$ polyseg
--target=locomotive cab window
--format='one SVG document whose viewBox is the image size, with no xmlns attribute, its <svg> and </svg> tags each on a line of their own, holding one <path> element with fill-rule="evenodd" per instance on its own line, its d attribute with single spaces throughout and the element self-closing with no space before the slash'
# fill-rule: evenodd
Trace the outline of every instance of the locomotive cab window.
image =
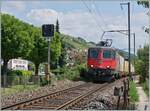
<svg viewBox="0 0 150 111">
<path fill-rule="evenodd" d="M 115 51 L 111 50 L 104 50 L 103 53 L 103 58 L 108 59 L 115 59 L 115 55 L 116 55 Z"/>
<path fill-rule="evenodd" d="M 111 54 L 111 58 L 114 59 L 115 59 L 116 53 L 115 51 L 111 51 L 112 53 Z"/>
<path fill-rule="evenodd" d="M 89 57 L 92 58 L 98 58 L 99 53 L 100 49 L 89 49 L 88 54 L 88 59 Z"/>
</svg>

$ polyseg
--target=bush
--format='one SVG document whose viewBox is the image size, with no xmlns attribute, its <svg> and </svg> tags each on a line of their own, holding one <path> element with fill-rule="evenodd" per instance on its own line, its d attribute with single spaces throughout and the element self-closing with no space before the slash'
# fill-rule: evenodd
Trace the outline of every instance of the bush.
<svg viewBox="0 0 150 111">
<path fill-rule="evenodd" d="M 28 80 L 29 82 L 30 77 L 31 79 L 32 72 L 31 71 L 19 70 L 9 70 L 8 73 L 8 78 L 9 82 L 7 83 L 12 84 L 18 84 L 16 83 L 25 84 Z"/>
<path fill-rule="evenodd" d="M 86 66 L 85 68 L 85 64 L 81 64 L 83 65 L 78 65 L 74 67 L 63 67 L 58 69 L 52 70 L 52 74 L 53 72 L 56 76 L 58 80 L 67 79 L 71 80 L 75 80 L 79 78 L 80 78 L 80 74 L 83 73 L 85 74 L 87 71 Z"/>
<path fill-rule="evenodd" d="M 54 75 L 60 74 L 58 75 L 64 74 L 65 71 L 64 68 L 60 68 L 58 69 L 52 70 L 52 73 L 56 74 Z"/>
<path fill-rule="evenodd" d="M 43 86 L 47 85 L 48 83 L 48 82 L 45 77 L 46 76 L 40 76 L 40 85 Z"/>
<path fill-rule="evenodd" d="M 64 72 L 65 76 L 64 74 L 65 77 L 63 78 L 66 78 L 70 80 L 76 80 L 80 78 L 80 74 L 83 73 L 85 73 L 87 70 L 84 64 L 80 65 L 79 65 L 72 68 L 65 68 L 65 74 Z"/>
<path fill-rule="evenodd" d="M 139 100 L 139 96 L 137 92 L 136 85 L 134 82 L 130 81 L 130 86 L 129 95 L 131 98 L 132 103 L 133 102 L 137 102 Z"/>
<path fill-rule="evenodd" d="M 84 74 L 87 73 L 87 69 L 85 65 L 83 64 L 84 65 L 79 65 L 78 68 L 78 70 L 80 74 Z"/>
<path fill-rule="evenodd" d="M 32 74 L 32 72 L 31 71 L 21 70 L 9 70 L 8 72 L 8 76 L 31 76 Z"/>
</svg>

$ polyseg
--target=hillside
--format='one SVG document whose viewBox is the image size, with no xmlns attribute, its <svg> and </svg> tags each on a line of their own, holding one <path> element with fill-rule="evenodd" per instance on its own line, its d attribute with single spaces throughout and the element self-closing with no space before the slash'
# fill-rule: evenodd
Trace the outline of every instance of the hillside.
<svg viewBox="0 0 150 111">
<path fill-rule="evenodd" d="M 128 57 L 128 52 L 118 49 L 117 49 L 119 54 L 125 58 L 126 60 Z M 131 59 L 131 62 L 133 62 L 134 58 L 134 54 L 131 53 L 131 57 L 130 55 Z"/>
<path fill-rule="evenodd" d="M 76 38 L 69 35 L 67 35 L 61 34 L 61 38 L 62 37 L 64 43 L 69 47 L 77 49 L 88 49 L 86 48 L 91 47 L 95 45 L 90 42 L 86 42 L 86 40 L 82 39 L 84 38 L 78 37 Z"/>
<path fill-rule="evenodd" d="M 80 49 L 87 49 L 88 47 L 92 47 L 96 45 L 94 42 L 85 42 L 87 41 L 80 37 L 75 38 L 75 37 L 69 35 L 61 34 L 61 36 L 63 39 L 63 41 L 66 45 L 67 46 L 71 48 Z M 128 52 L 118 49 L 117 49 L 120 55 L 121 55 L 125 58 L 128 58 Z M 133 60 L 134 56 L 135 55 L 131 53 L 131 60 Z"/>
</svg>

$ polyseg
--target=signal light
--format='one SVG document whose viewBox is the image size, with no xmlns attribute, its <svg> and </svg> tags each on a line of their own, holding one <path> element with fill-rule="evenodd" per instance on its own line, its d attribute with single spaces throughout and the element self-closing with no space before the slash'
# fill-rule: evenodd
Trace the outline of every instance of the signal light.
<svg viewBox="0 0 150 111">
<path fill-rule="evenodd" d="M 42 25 L 42 36 L 47 37 L 53 37 L 54 35 L 54 25 L 52 24 L 46 24 Z"/>
</svg>

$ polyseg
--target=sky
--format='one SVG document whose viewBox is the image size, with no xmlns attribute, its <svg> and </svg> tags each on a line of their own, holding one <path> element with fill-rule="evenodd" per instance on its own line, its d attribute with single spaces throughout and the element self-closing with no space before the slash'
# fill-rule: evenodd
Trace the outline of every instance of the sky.
<svg viewBox="0 0 150 111">
<path fill-rule="evenodd" d="M 60 32 L 66 34 L 76 37 L 81 37 L 88 41 L 92 41 L 96 43 L 100 41 L 101 36 L 104 31 L 113 30 L 126 30 L 128 29 L 127 24 L 128 23 L 127 18 L 128 13 L 127 5 L 122 5 L 122 9 L 120 3 L 126 3 L 129 1 L 125 0 L 106 0 L 108 1 L 100 0 L 75 0 L 77 1 L 69 0 L 55 0 L 57 1 L 51 0 L 45 0 L 41 1 L 31 0 L 26 1 L 20 0 L 11 1 L 7 0 L 3 1 L 1 1 L 1 9 L 2 13 L 7 13 L 12 15 L 26 22 L 34 25 L 40 27 L 44 24 L 56 24 L 56 20 L 58 19 L 59 20 L 60 28 Z M 149 22 L 148 14 L 147 16 L 148 9 L 147 9 L 140 5 L 138 5 L 136 1 L 132 1 L 130 0 L 131 16 L 131 33 L 135 33 L 136 37 L 136 50 L 138 49 L 140 45 L 142 46 L 147 43 L 148 45 L 148 34 L 145 33 L 143 29 L 145 25 L 146 26 L 148 27 Z M 113 43 L 112 46 L 123 50 L 128 50 L 128 36 L 118 33 L 105 33 L 105 34 L 102 39 L 113 39 Z M 131 34 L 131 52 L 133 52 L 133 37 Z"/>
</svg>

